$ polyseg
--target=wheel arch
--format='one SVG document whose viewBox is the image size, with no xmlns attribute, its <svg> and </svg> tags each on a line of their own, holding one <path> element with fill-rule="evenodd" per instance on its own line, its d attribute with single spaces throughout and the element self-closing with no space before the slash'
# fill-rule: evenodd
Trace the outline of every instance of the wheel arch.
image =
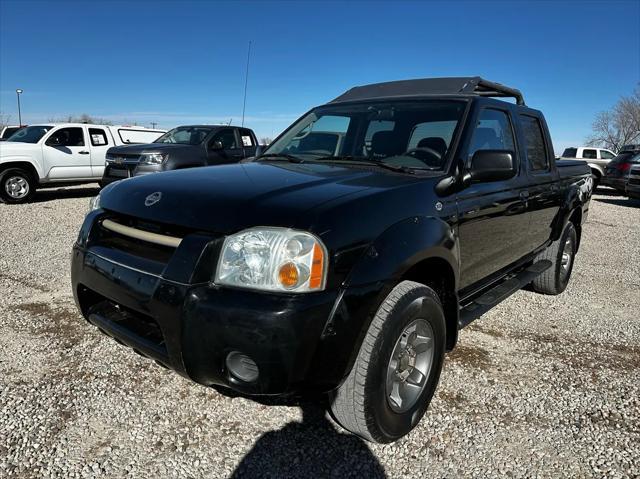
<svg viewBox="0 0 640 479">
<path fill-rule="evenodd" d="M 24 170 L 28 172 L 32 177 L 37 185 L 40 181 L 40 175 L 37 169 L 31 162 L 27 161 L 19 160 L 14 161 L 10 161 L 4 162 L 0 164 L 0 175 L 5 171 L 12 168 L 19 168 Z"/>
</svg>

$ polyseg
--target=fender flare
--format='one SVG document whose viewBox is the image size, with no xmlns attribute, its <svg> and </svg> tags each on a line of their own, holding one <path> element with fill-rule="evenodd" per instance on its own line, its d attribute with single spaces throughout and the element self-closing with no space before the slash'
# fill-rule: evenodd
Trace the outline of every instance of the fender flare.
<svg viewBox="0 0 640 479">
<path fill-rule="evenodd" d="M 0 172 L 12 167 L 29 169 L 30 172 L 35 172 L 36 175 L 35 180 L 39 182 L 45 175 L 40 165 L 29 155 L 13 155 L 0 158 Z"/>
<path fill-rule="evenodd" d="M 585 194 L 590 194 L 590 192 L 584 193 L 581 185 L 574 184 L 569 187 L 566 194 L 561 203 L 561 205 L 553 225 L 552 230 L 551 240 L 554 241 L 558 240 L 564 228 L 576 210 L 580 209 L 581 213 Z"/>
</svg>

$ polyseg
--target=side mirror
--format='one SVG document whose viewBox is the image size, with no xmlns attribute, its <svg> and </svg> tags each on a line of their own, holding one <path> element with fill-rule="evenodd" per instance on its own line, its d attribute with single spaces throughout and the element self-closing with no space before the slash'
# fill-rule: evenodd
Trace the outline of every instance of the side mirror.
<svg viewBox="0 0 640 479">
<path fill-rule="evenodd" d="M 260 145 L 260 144 L 256 146 L 255 155 L 253 156 L 257 157 L 261 156 L 265 148 L 264 145 Z"/>
<path fill-rule="evenodd" d="M 46 143 L 49 146 L 59 146 L 62 144 L 61 139 L 56 135 L 54 135 L 48 139 Z"/>
<path fill-rule="evenodd" d="M 514 152 L 507 150 L 479 150 L 473 156 L 471 162 L 471 166 L 465 176 L 466 182 L 489 182 L 505 180 L 512 178 L 516 173 L 517 168 L 514 162 Z"/>
<path fill-rule="evenodd" d="M 217 140 L 211 143 L 211 150 L 216 151 L 222 150 L 225 148 L 220 140 Z"/>
</svg>

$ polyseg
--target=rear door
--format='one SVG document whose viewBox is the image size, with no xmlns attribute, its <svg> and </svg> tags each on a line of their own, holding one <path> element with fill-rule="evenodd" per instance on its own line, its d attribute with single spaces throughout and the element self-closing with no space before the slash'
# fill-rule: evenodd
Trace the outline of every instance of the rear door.
<svg viewBox="0 0 640 479">
<path fill-rule="evenodd" d="M 72 179 L 88 179 L 92 178 L 91 158 L 89 143 L 86 134 L 86 126 L 74 126 L 72 127 L 64 127 L 56 129 L 49 133 L 42 146 L 43 155 L 43 159 L 46 175 L 49 179 L 57 180 Z"/>
<path fill-rule="evenodd" d="M 257 144 L 256 138 L 255 137 L 251 130 L 243 128 L 239 128 L 238 131 L 240 138 L 240 144 L 243 149 L 243 157 L 245 158 L 250 157 L 255 155 Z"/>
<path fill-rule="evenodd" d="M 113 141 L 110 137 L 109 133 L 104 127 L 96 127 L 88 126 L 88 133 L 89 141 L 91 148 L 91 160 L 92 176 L 98 178 L 102 178 L 104 172 L 106 157 L 106 151 L 113 146 Z"/>
<path fill-rule="evenodd" d="M 558 172 L 553 161 L 552 154 L 553 149 L 547 134 L 546 125 L 541 117 L 534 113 L 525 113 L 517 115 L 520 135 L 520 141 L 526 162 L 529 186 L 528 191 L 528 211 L 530 219 L 529 233 L 526 238 L 526 243 L 530 251 L 537 249 L 550 239 L 553 225 L 561 204 L 561 191 Z M 585 149 L 585 155 L 591 155 L 590 151 Z"/>
<path fill-rule="evenodd" d="M 527 234 L 529 223 L 526 213 L 527 185 L 526 172 L 519 166 L 517 176 L 505 181 L 485 182 L 474 183 L 458 194 L 459 232 L 461 275 L 461 289 L 476 284 L 515 262 L 528 252 L 524 240 Z M 479 113 L 475 125 L 475 129 L 468 153 L 467 166 L 476 150 L 509 150 L 514 152 L 515 161 L 520 165 L 515 130 L 509 108 L 492 107 L 484 107 Z"/>
</svg>

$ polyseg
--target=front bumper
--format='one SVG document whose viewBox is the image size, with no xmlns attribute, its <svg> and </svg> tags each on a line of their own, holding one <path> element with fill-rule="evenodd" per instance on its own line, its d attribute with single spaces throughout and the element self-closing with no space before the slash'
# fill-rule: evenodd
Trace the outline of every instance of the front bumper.
<svg viewBox="0 0 640 479">
<path fill-rule="evenodd" d="M 191 254 L 179 248 L 193 248 L 197 241 L 183 241 L 165 268 L 154 269 L 134 261 L 133 256 L 105 247 L 91 240 L 94 220 L 100 213 L 93 212 L 86 220 L 77 243 L 73 249 L 71 274 L 74 297 L 84 317 L 103 332 L 147 357 L 201 384 L 225 386 L 244 394 L 288 395 L 312 391 L 328 391 L 337 387 L 348 373 L 357 353 L 367 319 L 375 309 L 383 285 L 376 284 L 343 290 L 335 290 L 309 294 L 278 294 L 219 287 L 199 278 L 197 264 L 184 270 L 185 258 Z M 251 382 L 241 381 L 229 371 L 226 364 L 226 356 L 234 351 L 247 355 L 258 365 L 258 380 Z M 194 257 L 210 261 L 212 257 L 205 248 Z"/>
<path fill-rule="evenodd" d="M 123 163 L 107 162 L 106 164 L 101 183 L 103 187 L 113 182 L 132 177 L 155 173 L 163 171 L 163 164 L 153 165 L 140 164 L 137 162 L 128 161 Z"/>
<path fill-rule="evenodd" d="M 619 178 L 610 176 L 604 176 L 601 178 L 600 185 L 601 185 L 610 187 L 620 191 L 625 191 L 626 178 L 622 177 Z"/>
</svg>

